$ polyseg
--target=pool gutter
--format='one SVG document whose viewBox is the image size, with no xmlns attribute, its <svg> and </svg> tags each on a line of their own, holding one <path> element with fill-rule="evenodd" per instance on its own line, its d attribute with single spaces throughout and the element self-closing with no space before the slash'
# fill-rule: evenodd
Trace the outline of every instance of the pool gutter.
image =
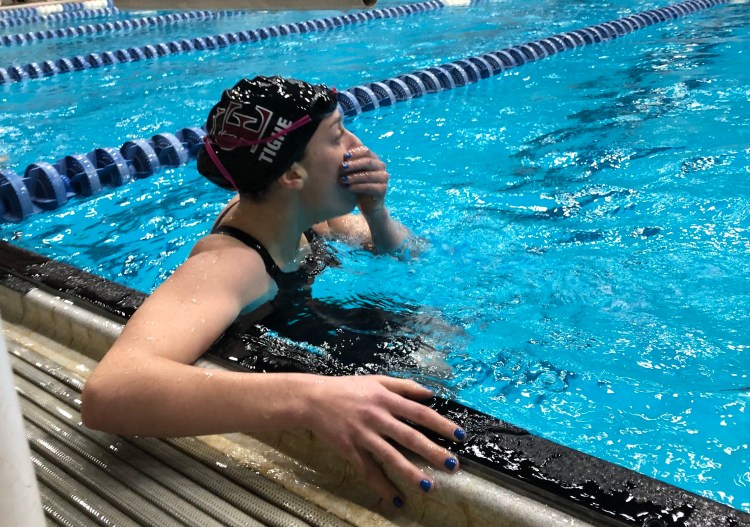
<svg viewBox="0 0 750 527">
<path fill-rule="evenodd" d="M 288 432 L 260 435 L 230 434 L 203 439 L 247 467 L 270 476 L 284 474 L 287 488 L 356 525 L 375 525 L 374 520 L 401 525 L 459 525 L 588 526 L 707 526 L 750 527 L 750 515 L 607 462 L 551 442 L 516 427 L 453 402 L 435 398 L 430 405 L 463 424 L 471 438 L 456 451 L 464 468 L 459 475 L 449 475 L 424 467 L 436 477 L 436 489 L 428 495 L 415 492 L 406 495 L 408 506 L 399 512 L 381 504 L 341 458 L 307 432 Z M 123 324 L 144 300 L 146 295 L 75 268 L 0 241 L 0 312 L 6 321 L 6 338 L 23 346 L 38 340 L 50 339 L 67 350 L 85 355 L 91 367 L 102 357 L 121 330 Z M 217 368 L 215 363 L 201 359 L 199 366 Z M 68 369 L 82 363 L 77 358 L 68 360 Z M 64 363 L 66 353 L 58 353 L 53 360 Z M 85 378 L 89 369 L 80 370 L 76 373 Z"/>
</svg>

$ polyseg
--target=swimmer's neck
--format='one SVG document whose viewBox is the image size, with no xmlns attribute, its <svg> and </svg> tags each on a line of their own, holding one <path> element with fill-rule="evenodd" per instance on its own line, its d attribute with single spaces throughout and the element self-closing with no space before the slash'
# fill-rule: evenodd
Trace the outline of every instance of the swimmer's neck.
<svg viewBox="0 0 750 527">
<path fill-rule="evenodd" d="M 229 225 L 248 233 L 259 241 L 265 248 L 276 262 L 280 264 L 289 264 L 297 259 L 304 232 L 312 227 L 314 221 L 303 214 L 301 209 L 298 205 L 283 201 L 270 199 L 262 202 L 256 202 L 246 199 L 240 199 L 238 203 L 222 222 L 222 225 Z"/>
</svg>

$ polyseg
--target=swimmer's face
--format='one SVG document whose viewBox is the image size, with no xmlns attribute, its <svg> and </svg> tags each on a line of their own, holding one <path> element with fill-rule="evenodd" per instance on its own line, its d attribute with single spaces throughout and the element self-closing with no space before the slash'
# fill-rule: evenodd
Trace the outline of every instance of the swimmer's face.
<svg viewBox="0 0 750 527">
<path fill-rule="evenodd" d="M 322 121 L 306 146 L 304 157 L 299 163 L 308 174 L 308 182 L 305 187 L 305 200 L 308 205 L 318 211 L 320 216 L 319 221 L 339 216 L 351 212 L 357 204 L 357 196 L 340 183 L 340 179 L 345 153 L 359 144 L 359 140 L 343 126 L 342 116 L 337 109 Z"/>
</svg>

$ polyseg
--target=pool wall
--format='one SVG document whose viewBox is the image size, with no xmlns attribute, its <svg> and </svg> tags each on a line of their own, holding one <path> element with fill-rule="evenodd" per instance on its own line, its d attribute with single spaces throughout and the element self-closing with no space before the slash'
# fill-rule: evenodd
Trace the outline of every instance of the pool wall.
<svg viewBox="0 0 750 527">
<path fill-rule="evenodd" d="M 419 515 L 426 525 L 434 524 L 424 515 L 446 518 L 459 513 L 454 525 L 493 525 L 487 518 L 505 518 L 512 525 L 575 525 L 573 518 L 596 525 L 660 526 L 707 526 L 750 527 L 750 515 L 615 465 L 549 441 L 507 423 L 445 399 L 435 398 L 428 404 L 463 425 L 470 437 L 465 444 L 457 446 L 431 436 L 458 454 L 464 474 L 456 479 L 434 471 L 440 489 L 429 495 L 407 495 L 407 499 L 421 503 Z M 120 332 L 123 324 L 145 299 L 144 294 L 4 242 L 0 242 L 0 310 L 5 320 L 49 337 L 96 360 L 100 359 Z M 346 464 L 307 432 L 288 432 L 256 437 L 234 434 L 215 441 L 229 440 L 245 457 L 258 441 L 284 452 L 313 470 L 317 477 L 316 483 L 362 506 L 377 510 L 377 505 Z M 202 359 L 200 366 L 219 367 Z"/>
</svg>

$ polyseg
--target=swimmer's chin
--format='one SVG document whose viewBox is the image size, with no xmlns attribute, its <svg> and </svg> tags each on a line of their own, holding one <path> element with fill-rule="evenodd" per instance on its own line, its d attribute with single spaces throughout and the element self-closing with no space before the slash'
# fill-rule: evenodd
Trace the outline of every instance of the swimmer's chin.
<svg viewBox="0 0 750 527">
<path fill-rule="evenodd" d="M 342 211 L 337 216 L 348 214 L 354 211 L 357 206 L 358 200 L 358 196 L 352 192 L 346 191 L 342 198 Z"/>
<path fill-rule="evenodd" d="M 336 218 L 347 215 L 353 212 L 357 205 L 357 196 L 349 192 L 342 194 L 340 199 L 336 206 L 327 208 L 321 215 L 316 223 L 324 222 L 334 218 Z"/>
</svg>

